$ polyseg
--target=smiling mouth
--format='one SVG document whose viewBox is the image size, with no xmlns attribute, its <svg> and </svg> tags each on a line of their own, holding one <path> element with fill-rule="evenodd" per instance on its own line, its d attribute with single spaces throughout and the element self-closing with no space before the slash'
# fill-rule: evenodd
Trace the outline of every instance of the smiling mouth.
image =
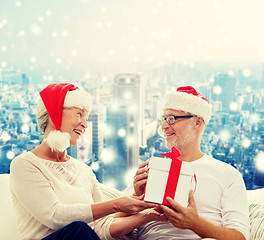
<svg viewBox="0 0 264 240">
<path fill-rule="evenodd" d="M 175 135 L 175 133 L 169 133 L 165 134 L 165 137 L 169 137 Z"/>
<path fill-rule="evenodd" d="M 80 130 L 74 129 L 73 131 L 80 136 L 81 136 L 83 132 Z"/>
</svg>

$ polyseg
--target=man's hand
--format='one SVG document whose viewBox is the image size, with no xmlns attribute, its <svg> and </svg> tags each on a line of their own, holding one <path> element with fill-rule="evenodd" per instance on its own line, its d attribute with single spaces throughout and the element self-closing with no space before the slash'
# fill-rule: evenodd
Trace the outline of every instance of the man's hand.
<svg viewBox="0 0 264 240">
<path fill-rule="evenodd" d="M 225 240 L 229 239 L 236 240 L 246 240 L 243 234 L 237 230 L 220 226 L 218 226 L 199 216 L 197 211 L 195 202 L 193 196 L 193 192 L 192 189 L 189 193 L 189 204 L 187 208 L 182 206 L 176 202 L 171 198 L 167 197 L 167 201 L 172 205 L 172 208 L 162 205 L 160 205 L 161 209 L 162 209 L 169 220 L 175 227 L 183 229 L 190 229 L 198 235 L 203 239 L 210 239 Z"/>
<path fill-rule="evenodd" d="M 147 181 L 148 172 L 148 168 L 147 166 L 149 162 L 149 160 L 140 165 L 134 177 L 134 183 L 133 181 L 134 189 L 134 195 L 137 196 L 141 196 L 143 193 L 145 185 Z"/>
<path fill-rule="evenodd" d="M 191 190 L 190 189 L 189 196 L 189 204 L 187 208 L 184 207 L 179 204 L 171 198 L 169 197 L 166 198 L 168 202 L 172 205 L 172 208 L 162 205 L 160 206 L 164 213 L 172 224 L 176 227 L 178 228 L 185 229 L 190 229 L 192 230 L 199 219 L 199 216 L 196 207 L 193 195 L 193 191 Z"/>
</svg>

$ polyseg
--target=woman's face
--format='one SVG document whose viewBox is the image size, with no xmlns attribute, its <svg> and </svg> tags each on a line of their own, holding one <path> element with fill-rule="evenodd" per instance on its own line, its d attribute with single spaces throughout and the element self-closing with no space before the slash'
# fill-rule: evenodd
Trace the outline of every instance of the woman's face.
<svg viewBox="0 0 264 240">
<path fill-rule="evenodd" d="M 88 114 L 88 110 L 73 107 L 71 108 L 65 108 L 63 111 L 62 117 L 62 121 L 60 131 L 69 133 L 70 135 L 70 145 L 76 145 L 78 140 L 84 133 L 87 127 Z"/>
</svg>

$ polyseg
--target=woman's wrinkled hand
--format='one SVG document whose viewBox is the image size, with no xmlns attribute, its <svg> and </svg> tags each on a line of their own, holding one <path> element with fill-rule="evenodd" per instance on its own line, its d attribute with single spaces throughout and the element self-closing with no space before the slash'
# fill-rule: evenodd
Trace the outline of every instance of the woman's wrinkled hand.
<svg viewBox="0 0 264 240">
<path fill-rule="evenodd" d="M 158 206 L 158 204 L 150 203 L 143 201 L 143 195 L 139 196 L 125 197 L 122 197 L 115 199 L 114 207 L 116 212 L 123 212 L 129 214 L 135 214 L 139 212 L 148 208 L 154 208 Z"/>
<path fill-rule="evenodd" d="M 134 187 L 134 195 L 137 196 L 141 196 L 143 193 L 145 185 L 147 181 L 148 171 L 149 170 L 148 167 L 149 160 L 139 165 L 139 166 L 137 171 L 134 177 L 133 185 Z"/>
<path fill-rule="evenodd" d="M 168 220 L 167 216 L 163 213 L 160 207 L 157 207 L 155 208 L 143 210 L 140 214 L 144 214 L 147 219 L 148 222 L 153 221 L 160 221 L 167 222 Z"/>
</svg>

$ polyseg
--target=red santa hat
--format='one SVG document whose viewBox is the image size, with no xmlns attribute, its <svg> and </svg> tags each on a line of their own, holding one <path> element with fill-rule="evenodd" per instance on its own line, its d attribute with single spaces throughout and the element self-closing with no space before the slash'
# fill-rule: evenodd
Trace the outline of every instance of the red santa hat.
<svg viewBox="0 0 264 240">
<path fill-rule="evenodd" d="M 186 112 L 202 117 L 206 125 L 209 121 L 211 116 L 211 108 L 209 104 L 209 103 L 210 102 L 191 86 L 182 86 L 184 87 L 180 87 L 175 91 L 169 91 L 164 97 L 162 109 L 172 109 Z M 163 132 L 162 134 L 160 127 L 158 131 L 161 136 L 163 136 Z"/>
<path fill-rule="evenodd" d="M 190 86 L 182 86 L 184 87 L 180 87 L 175 91 L 171 91 L 166 94 L 164 99 L 163 102 L 163 109 L 172 109 L 191 113 L 192 114 L 199 116 L 203 118 L 206 125 L 209 121 L 211 116 L 211 109 L 209 103 L 209 101 L 205 98 L 197 91 L 192 87 Z"/>
<path fill-rule="evenodd" d="M 68 133 L 60 131 L 62 119 L 63 107 L 75 107 L 85 109 L 90 113 L 92 102 L 90 95 L 86 92 L 76 87 L 72 84 L 66 83 L 60 83 L 58 84 L 50 84 L 39 93 L 41 98 L 40 103 L 40 109 L 46 108 L 51 120 L 55 127 L 55 131 L 50 132 L 45 140 L 51 149 L 56 151 L 63 152 L 66 148 L 70 146 L 70 136 Z"/>
</svg>

